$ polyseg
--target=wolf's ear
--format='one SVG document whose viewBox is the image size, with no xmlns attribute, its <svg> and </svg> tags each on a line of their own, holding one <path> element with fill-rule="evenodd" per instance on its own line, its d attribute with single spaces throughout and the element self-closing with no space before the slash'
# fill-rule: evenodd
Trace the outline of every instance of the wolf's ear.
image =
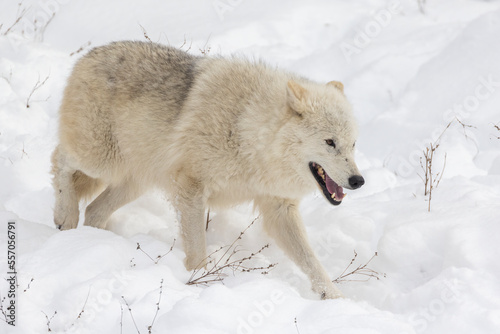
<svg viewBox="0 0 500 334">
<path fill-rule="evenodd" d="M 332 86 L 336 88 L 342 92 L 343 94 L 344 90 L 344 86 L 341 82 L 337 81 L 331 81 L 327 83 L 328 86 Z"/>
<path fill-rule="evenodd" d="M 308 91 L 302 86 L 293 80 L 289 80 L 287 84 L 287 103 L 290 108 L 300 115 L 304 114 L 305 108 L 304 101 L 308 95 Z"/>
</svg>

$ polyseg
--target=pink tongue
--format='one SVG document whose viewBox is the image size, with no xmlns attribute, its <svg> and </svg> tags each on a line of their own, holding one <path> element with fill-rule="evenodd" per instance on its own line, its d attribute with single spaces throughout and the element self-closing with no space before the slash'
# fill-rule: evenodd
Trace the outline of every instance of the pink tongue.
<svg viewBox="0 0 500 334">
<path fill-rule="evenodd" d="M 336 197 L 336 199 L 341 201 L 343 198 L 343 189 L 340 185 L 339 187 L 325 172 L 326 176 L 326 185 L 327 189 L 330 193 L 331 194 L 335 193 Z"/>
</svg>

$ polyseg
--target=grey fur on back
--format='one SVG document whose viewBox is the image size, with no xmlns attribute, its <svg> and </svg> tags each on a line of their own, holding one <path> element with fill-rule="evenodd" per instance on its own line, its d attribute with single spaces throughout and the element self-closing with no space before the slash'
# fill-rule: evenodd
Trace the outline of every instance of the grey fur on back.
<svg viewBox="0 0 500 334">
<path fill-rule="evenodd" d="M 122 94 L 128 95 L 132 99 L 140 99 L 146 97 L 152 97 L 160 99 L 165 103 L 165 110 L 176 111 L 180 112 L 194 81 L 197 61 L 201 58 L 175 48 L 150 42 L 128 41 L 122 41 L 95 48 L 79 61 L 88 63 L 86 69 L 91 68 L 96 72 L 91 74 L 96 78 L 101 78 L 107 80 L 107 93 L 117 97 Z"/>
</svg>

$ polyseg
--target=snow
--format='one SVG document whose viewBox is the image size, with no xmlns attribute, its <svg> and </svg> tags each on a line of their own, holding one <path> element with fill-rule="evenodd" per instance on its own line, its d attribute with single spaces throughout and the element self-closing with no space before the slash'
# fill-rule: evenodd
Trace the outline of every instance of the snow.
<svg viewBox="0 0 500 334">
<path fill-rule="evenodd" d="M 494 0 L 427 1 L 422 14 L 416 1 L 262 1 L 190 0 L 185 2 L 66 0 L 24 0 L 21 7 L 30 8 L 20 23 L 4 35 L 20 11 L 17 2 L 3 3 L 0 15 L 0 130 L 0 272 L 7 279 L 7 221 L 16 220 L 17 256 L 17 328 L 0 323 L 0 333 L 87 333 L 146 333 L 152 323 L 152 333 L 400 333 L 500 333 L 500 243 L 500 132 L 493 125 L 500 125 L 500 45 L 500 3 Z M 311 292 L 308 280 L 263 231 L 259 219 L 238 242 L 242 250 L 255 251 L 269 242 L 270 247 L 251 262 L 254 266 L 278 265 L 267 275 L 229 272 L 224 282 L 203 286 L 186 285 L 191 273 L 185 270 L 176 214 L 161 192 L 153 191 L 115 212 L 106 231 L 85 227 L 60 233 L 52 224 L 53 193 L 50 173 L 50 155 L 56 143 L 58 109 L 66 79 L 75 61 L 91 47 L 122 39 L 144 40 L 142 26 L 152 40 L 181 47 L 194 54 L 237 54 L 264 61 L 319 81 L 342 80 L 361 127 L 357 147 L 357 162 L 367 182 L 363 188 L 351 192 L 339 207 L 330 206 L 318 192 L 302 200 L 301 210 L 311 244 L 333 278 L 339 276 L 357 251 L 356 266 L 364 263 L 377 251 L 369 267 L 387 276 L 365 282 L 350 281 L 338 285 L 347 298 L 323 301 Z M 212 214 L 207 236 L 208 252 L 231 243 L 256 216 L 250 204 Z M 434 172 L 440 171 L 446 158 L 444 176 L 432 195 L 432 208 L 428 213 L 419 159 L 427 145 L 442 135 L 435 153 Z M 0 280 L 0 298 L 7 297 L 8 281 Z M 36 83 L 48 77 L 46 83 L 33 92 L 27 109 L 27 99 Z M 154 263 L 137 245 L 152 258 L 173 251 Z M 82 46 L 85 50 L 70 56 Z M 8 299 L 1 299 L 5 310 Z"/>
</svg>

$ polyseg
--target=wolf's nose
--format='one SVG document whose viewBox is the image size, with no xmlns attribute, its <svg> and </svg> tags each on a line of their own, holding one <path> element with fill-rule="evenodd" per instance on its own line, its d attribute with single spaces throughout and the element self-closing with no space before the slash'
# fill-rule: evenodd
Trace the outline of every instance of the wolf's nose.
<svg viewBox="0 0 500 334">
<path fill-rule="evenodd" d="M 348 180 L 350 186 L 354 189 L 360 188 L 365 182 L 363 177 L 359 175 L 353 175 L 355 176 L 351 176 Z"/>
</svg>

